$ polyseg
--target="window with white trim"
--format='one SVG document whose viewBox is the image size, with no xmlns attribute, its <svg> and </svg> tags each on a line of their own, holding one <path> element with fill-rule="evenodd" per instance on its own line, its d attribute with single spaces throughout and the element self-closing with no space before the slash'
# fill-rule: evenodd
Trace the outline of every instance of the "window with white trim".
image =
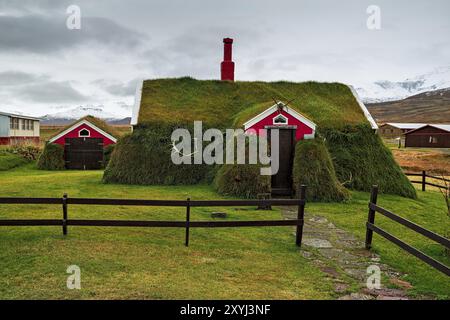
<svg viewBox="0 0 450 320">
<path fill-rule="evenodd" d="M 11 117 L 10 120 L 10 129 L 19 130 L 20 126 L 19 118 L 17 118 Z"/>
<path fill-rule="evenodd" d="M 278 115 L 273 118 L 273 124 L 288 124 L 288 118 L 281 114 Z"/>
<path fill-rule="evenodd" d="M 81 129 L 79 132 L 79 137 L 90 137 L 90 131 L 84 128 L 85 129 Z"/>
</svg>

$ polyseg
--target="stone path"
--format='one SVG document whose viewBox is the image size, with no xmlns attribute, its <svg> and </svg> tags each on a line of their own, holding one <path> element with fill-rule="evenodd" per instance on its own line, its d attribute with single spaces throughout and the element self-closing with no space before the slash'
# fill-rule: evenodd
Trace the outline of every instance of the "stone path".
<svg viewBox="0 0 450 320">
<path fill-rule="evenodd" d="M 338 228 L 324 217 L 305 213 L 305 223 L 304 227 L 301 254 L 326 274 L 329 279 L 333 281 L 336 298 L 343 300 L 366 300 L 370 299 L 385 300 L 408 300 L 406 291 L 413 287 L 409 283 L 401 279 L 402 275 L 383 263 L 378 255 L 372 252 L 365 250 L 363 242 L 358 240 L 351 234 Z M 367 268 L 372 265 L 377 265 L 381 271 L 381 289 L 368 289 L 366 283 L 371 273 L 367 273 Z M 286 207 L 282 209 L 284 218 L 289 219 L 297 219 L 297 208 Z"/>
</svg>

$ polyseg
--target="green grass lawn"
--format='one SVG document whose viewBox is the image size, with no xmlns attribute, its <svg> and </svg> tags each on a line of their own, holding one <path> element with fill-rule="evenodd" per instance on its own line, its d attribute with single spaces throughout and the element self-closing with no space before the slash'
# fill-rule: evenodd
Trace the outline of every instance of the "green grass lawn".
<svg viewBox="0 0 450 320">
<path fill-rule="evenodd" d="M 2 227 L 0 234 L 0 298 L 6 299 L 31 298 L 132 299 L 233 299 L 333 299 L 332 285 L 319 270 L 312 266 L 300 255 L 293 236 L 291 227 L 216 229 L 192 229 L 190 247 L 184 247 L 184 229 L 152 228 L 117 228 L 69 227 L 69 236 L 63 237 L 60 227 Z M 207 186 L 185 187 L 151 187 L 101 184 L 101 171 L 82 171 L 49 172 L 34 170 L 30 165 L 16 170 L 0 173 L 0 196 L 32 196 L 59 197 L 65 192 L 74 197 L 100 197 L 166 199 L 217 199 L 221 198 Z M 156 219 L 183 220 L 185 216 L 184 208 L 166 208 L 79 206 L 71 205 L 69 209 L 69 217 L 92 219 Z M 61 206 L 33 205 L 1 205 L 0 218 L 61 218 Z M 265 219 L 280 218 L 280 211 L 236 210 L 232 208 L 194 208 L 191 215 L 193 220 L 210 219 L 210 213 L 217 210 L 225 210 L 231 219 Z M 66 268 L 73 263 L 81 268 L 82 290 L 67 290 L 66 285 Z"/>
<path fill-rule="evenodd" d="M 331 299 L 337 297 L 333 291 L 332 284 L 325 275 L 300 255 L 290 227 L 254 228 L 192 229 L 190 247 L 184 247 L 184 230 L 167 228 L 125 228 L 69 227 L 69 236 L 63 237 L 60 227 L 0 227 L 0 298 L 7 299 L 96 299 L 278 299 Z M 31 164 L 0 173 L 0 196 L 59 197 L 66 191 L 70 197 L 97 197 L 163 199 L 222 199 L 208 186 L 149 186 L 105 185 L 101 183 L 102 171 L 71 171 L 51 172 L 35 170 Z M 429 294 L 442 298 L 450 297 L 450 280 L 375 234 L 374 249 L 381 254 L 382 262 L 388 263 L 409 275 L 405 278 L 414 285 L 413 294 Z M 381 194 L 379 204 L 432 230 L 442 234 L 449 231 L 449 223 L 444 210 L 444 203 L 437 192 L 419 193 L 419 201 Z M 90 219 L 113 219 L 184 220 L 184 208 L 102 206 L 81 206 L 69 205 L 69 218 Z M 363 239 L 365 231 L 364 226 L 367 215 L 368 193 L 353 192 L 353 200 L 345 204 L 308 203 L 306 212 L 325 216 L 336 224 Z M 61 207 L 44 205 L 0 205 L 0 219 L 29 218 L 61 218 Z M 193 208 L 192 220 L 207 220 L 213 211 L 226 211 L 230 219 L 280 219 L 280 210 L 258 211 L 251 208 Z M 444 257 L 440 247 L 378 216 L 376 221 L 389 231 L 448 264 L 450 259 Z M 66 289 L 67 267 L 74 264 L 81 268 L 82 290 Z"/>
<path fill-rule="evenodd" d="M 21 166 L 29 162 L 19 155 L 8 152 L 4 150 L 0 149 L 0 171 L 6 171 L 11 169 L 17 167 Z"/>
</svg>

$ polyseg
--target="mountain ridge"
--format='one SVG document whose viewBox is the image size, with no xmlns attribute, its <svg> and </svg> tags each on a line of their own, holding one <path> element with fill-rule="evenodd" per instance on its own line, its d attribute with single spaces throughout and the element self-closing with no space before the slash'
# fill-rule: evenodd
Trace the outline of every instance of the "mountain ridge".
<svg viewBox="0 0 450 320">
<path fill-rule="evenodd" d="M 450 123 L 450 88 L 442 89 L 420 93 L 401 100 L 392 101 L 370 104 L 366 104 L 366 106 L 378 123 L 395 122 L 405 122 L 412 123 L 416 122 L 421 123 Z"/>
<path fill-rule="evenodd" d="M 396 81 L 382 80 L 356 87 L 356 90 L 364 103 L 376 103 L 401 100 L 421 93 L 444 89 L 450 87 L 450 66 L 446 66 L 436 68 L 430 72 L 400 81 Z"/>
<path fill-rule="evenodd" d="M 111 113 L 106 112 L 102 106 L 80 106 L 75 108 L 51 114 L 48 114 L 42 117 L 41 118 L 41 124 L 44 125 L 54 126 L 65 125 L 72 123 L 76 120 L 89 115 L 103 120 L 110 124 L 123 125 L 130 123 L 131 117 L 121 117 Z"/>
</svg>

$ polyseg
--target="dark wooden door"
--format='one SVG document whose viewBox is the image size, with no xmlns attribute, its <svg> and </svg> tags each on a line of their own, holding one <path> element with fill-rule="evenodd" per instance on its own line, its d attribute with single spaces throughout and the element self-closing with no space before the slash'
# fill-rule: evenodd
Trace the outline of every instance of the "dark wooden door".
<svg viewBox="0 0 450 320">
<path fill-rule="evenodd" d="M 293 160 L 295 141 L 295 129 L 283 129 L 279 128 L 279 169 L 277 173 L 271 177 L 272 195 L 284 195 L 288 196 L 292 195 L 292 172 Z"/>
<path fill-rule="evenodd" d="M 69 169 L 85 170 L 98 169 L 102 168 L 103 164 L 103 140 L 100 138 L 66 138 L 65 143 L 65 158 L 66 168 Z"/>
</svg>

